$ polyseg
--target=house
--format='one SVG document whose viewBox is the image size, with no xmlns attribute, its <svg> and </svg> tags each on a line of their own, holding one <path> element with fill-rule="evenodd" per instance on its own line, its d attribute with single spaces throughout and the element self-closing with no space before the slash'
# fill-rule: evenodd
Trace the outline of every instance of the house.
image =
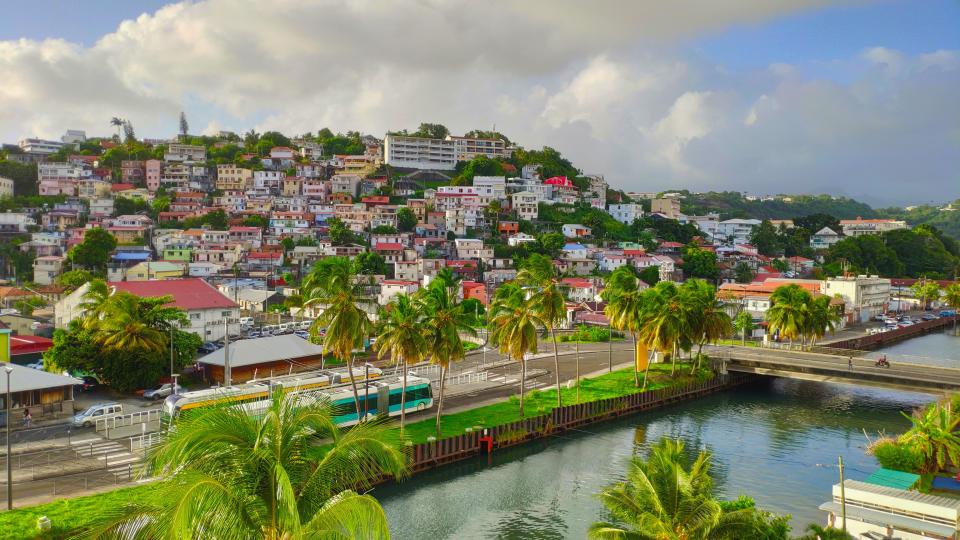
<svg viewBox="0 0 960 540">
<path fill-rule="evenodd" d="M 565 224 L 561 226 L 561 231 L 564 236 L 568 238 L 576 238 L 587 237 L 591 235 L 591 228 L 580 224 Z"/>
<path fill-rule="evenodd" d="M 509 236 L 519 233 L 519 222 L 513 221 L 500 221 L 497 225 L 497 231 L 501 234 L 505 234 Z"/>
<path fill-rule="evenodd" d="M 488 304 L 488 299 L 487 290 L 485 284 L 483 283 L 471 281 L 461 282 L 461 287 L 463 300 L 472 299 L 478 300 L 482 305 L 487 306 Z"/>
<path fill-rule="evenodd" d="M 839 235 L 834 231 L 828 227 L 824 227 L 812 235 L 811 234 L 810 243 L 810 247 L 816 250 L 821 250 L 828 249 L 840 240 Z"/>
<path fill-rule="evenodd" d="M 387 264 L 395 263 L 404 260 L 404 248 L 402 244 L 398 243 L 380 242 L 373 247 L 374 252 L 383 257 Z"/>
<path fill-rule="evenodd" d="M 571 301 L 578 302 L 594 302 L 602 289 L 602 283 L 598 279 L 580 278 L 562 278 L 560 284 L 567 292 L 567 296 Z"/>
<path fill-rule="evenodd" d="M 10 363 L 5 368 L 12 370 L 9 376 L 0 377 L 0 396 L 10 396 L 9 408 L 12 412 L 11 422 L 22 422 L 24 409 L 28 409 L 32 417 L 58 416 L 62 414 L 73 415 L 74 387 L 83 382 L 79 379 Z M 10 347 L 11 354 L 14 347 L 12 341 Z"/>
<path fill-rule="evenodd" d="M 172 296 L 173 300 L 169 305 L 184 310 L 189 324 L 183 329 L 196 334 L 206 341 L 218 340 L 224 336 L 227 319 L 230 320 L 230 333 L 239 333 L 238 323 L 231 322 L 239 318 L 239 306 L 204 280 L 195 278 L 146 281 L 107 282 L 112 291 L 125 291 L 141 297 L 151 297 Z M 83 317 L 85 312 L 82 306 L 89 284 L 85 284 L 57 302 L 55 309 L 55 328 L 66 328 L 72 320 Z"/>
<path fill-rule="evenodd" d="M 183 277 L 187 267 L 186 262 L 147 261 L 135 265 L 126 270 L 125 277 L 126 281 L 137 281 L 158 280 L 173 279 Z"/>
<path fill-rule="evenodd" d="M 458 239 L 455 240 L 456 257 L 460 259 L 476 259 L 485 260 L 493 257 L 493 247 L 489 248 L 485 247 L 483 241 L 478 239 Z"/>
<path fill-rule="evenodd" d="M 608 207 L 609 214 L 617 221 L 628 225 L 632 224 L 635 220 L 643 217 L 643 210 L 642 205 L 634 203 L 625 203 L 621 204 L 610 204 Z"/>
<path fill-rule="evenodd" d="M 398 280 L 384 280 L 381 284 L 380 292 L 378 296 L 378 303 L 382 306 L 387 305 L 393 297 L 399 294 L 413 295 L 419 288 L 419 283 L 416 281 Z"/>
<path fill-rule="evenodd" d="M 566 243 L 562 250 L 567 258 L 586 259 L 588 256 L 588 248 L 582 244 L 576 243 Z"/>
<path fill-rule="evenodd" d="M 762 220 L 752 219 L 731 219 L 718 222 L 715 236 L 718 241 L 732 245 L 741 244 L 748 244 L 754 227 L 759 226 Z"/>
<path fill-rule="evenodd" d="M 291 334 L 250 339 L 245 339 L 230 343 L 229 347 L 222 348 L 197 360 L 204 374 L 204 378 L 210 383 L 225 384 L 225 355 L 229 354 L 231 374 L 231 382 L 235 384 L 249 381 L 255 378 L 266 378 L 290 373 L 319 369 L 324 363 L 323 347 Z"/>
<path fill-rule="evenodd" d="M 283 300 L 277 292 L 268 290 L 251 288 L 239 288 L 233 296 L 243 310 L 250 312 L 264 313 L 270 306 L 282 303 Z"/>
<path fill-rule="evenodd" d="M 173 144 L 168 144 L 164 156 L 164 161 L 169 162 L 192 163 L 206 161 L 206 148 L 201 145 Z"/>
<path fill-rule="evenodd" d="M 56 279 L 62 272 L 66 258 L 62 256 L 49 255 L 36 258 L 33 263 L 33 281 L 38 284 L 43 285 L 48 285 L 54 283 Z"/>
<path fill-rule="evenodd" d="M 874 276 L 861 275 L 829 278 L 822 282 L 821 293 L 832 297 L 837 295 L 844 300 L 845 308 L 844 316 L 847 323 L 862 322 L 867 322 L 873 317 L 887 312 L 890 300 L 891 279 Z"/>
<path fill-rule="evenodd" d="M 536 241 L 536 238 L 534 236 L 524 233 L 520 232 L 508 237 L 508 246 L 515 247 L 522 244 Z"/>
</svg>

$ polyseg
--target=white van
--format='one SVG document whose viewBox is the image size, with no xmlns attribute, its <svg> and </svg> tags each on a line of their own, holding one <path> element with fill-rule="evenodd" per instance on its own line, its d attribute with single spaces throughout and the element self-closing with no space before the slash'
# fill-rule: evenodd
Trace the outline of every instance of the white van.
<svg viewBox="0 0 960 540">
<path fill-rule="evenodd" d="M 249 327 L 253 325 L 254 323 L 254 318 L 252 317 L 241 317 L 239 320 L 239 324 L 244 327 Z"/>
<path fill-rule="evenodd" d="M 302 330 L 309 330 L 313 323 L 313 321 L 307 320 L 299 322 L 299 328 Z"/>
<path fill-rule="evenodd" d="M 123 415 L 122 405 L 118 403 L 102 403 L 90 406 L 84 411 L 73 416 L 73 425 L 77 427 L 89 427 L 95 425 L 97 420 Z"/>
</svg>

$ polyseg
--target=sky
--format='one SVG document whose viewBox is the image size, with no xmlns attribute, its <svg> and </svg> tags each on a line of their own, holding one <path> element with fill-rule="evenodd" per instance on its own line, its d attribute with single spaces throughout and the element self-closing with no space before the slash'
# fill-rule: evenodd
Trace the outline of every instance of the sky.
<svg viewBox="0 0 960 540">
<path fill-rule="evenodd" d="M 525 148 L 555 147 L 586 173 L 602 174 L 616 188 L 641 191 L 675 189 L 744 191 L 757 194 L 824 193 L 849 196 L 880 206 L 943 201 L 960 198 L 960 3 L 952 0 L 676 0 L 669 2 L 550 0 L 388 0 L 271 0 L 197 0 L 172 4 L 151 0 L 36 0 L 7 6 L 0 20 L 0 142 L 14 142 L 30 135 L 57 139 L 67 129 L 85 129 L 90 136 L 111 134 L 110 117 L 129 118 L 140 137 L 168 137 L 176 132 L 180 110 L 185 111 L 193 132 L 277 130 L 294 135 L 326 127 L 382 135 L 386 130 L 413 129 L 421 122 L 441 122 L 455 134 L 494 127 Z"/>
</svg>

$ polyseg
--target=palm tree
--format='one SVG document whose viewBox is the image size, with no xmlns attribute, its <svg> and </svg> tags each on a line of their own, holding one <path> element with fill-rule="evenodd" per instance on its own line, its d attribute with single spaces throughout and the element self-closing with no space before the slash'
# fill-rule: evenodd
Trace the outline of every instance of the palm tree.
<svg viewBox="0 0 960 540">
<path fill-rule="evenodd" d="M 810 301 L 807 305 L 805 331 L 808 335 L 809 340 L 808 345 L 812 348 L 817 340 L 821 339 L 828 332 L 834 332 L 841 319 L 840 314 L 831 305 L 831 298 L 827 296 L 820 296 L 816 297 L 811 297 Z"/>
<path fill-rule="evenodd" d="M 741 334 L 742 340 L 742 345 L 745 345 L 746 335 L 752 332 L 754 328 L 753 317 L 748 312 L 744 310 L 737 315 L 733 322 L 734 329 Z"/>
<path fill-rule="evenodd" d="M 362 418 L 359 395 L 354 374 L 354 362 L 353 351 L 363 346 L 363 339 L 369 335 L 373 325 L 366 309 L 375 304 L 368 294 L 363 283 L 357 277 L 355 266 L 347 257 L 329 257 L 318 262 L 304 279 L 301 291 L 305 299 L 304 306 L 320 305 L 323 310 L 310 327 L 311 338 L 316 339 L 321 329 L 326 328 L 326 333 L 322 340 L 323 353 L 333 353 L 335 357 L 347 362 L 350 372 L 350 380 L 354 396 L 358 417 Z"/>
<path fill-rule="evenodd" d="M 95 279 L 90 281 L 87 290 L 83 295 L 82 300 L 78 307 L 84 311 L 84 320 L 83 324 L 85 328 L 89 329 L 96 325 L 102 317 L 104 308 L 112 293 L 108 285 L 102 279 Z"/>
<path fill-rule="evenodd" d="M 943 299 L 946 304 L 955 310 L 960 310 L 960 283 L 953 283 L 945 288 L 944 291 Z M 957 321 L 960 317 L 954 315 L 954 333 L 956 333 L 957 327 Z"/>
<path fill-rule="evenodd" d="M 125 121 L 118 117 L 112 117 L 110 121 L 110 125 L 117 127 L 118 133 L 118 142 L 122 137 L 122 131 Z"/>
<path fill-rule="evenodd" d="M 791 347 L 794 340 L 801 337 L 805 327 L 806 307 L 811 297 L 809 292 L 794 283 L 776 288 L 770 296 L 771 305 L 766 314 L 771 332 L 779 332 L 780 336 L 790 340 Z"/>
<path fill-rule="evenodd" d="M 170 345 L 169 331 L 172 325 L 182 325 L 188 323 L 184 313 L 177 308 L 164 305 L 173 301 L 173 297 L 141 298 L 125 291 L 120 291 L 111 296 L 103 305 L 101 318 L 97 319 L 92 326 L 95 340 L 104 348 L 110 350 L 140 351 L 147 353 L 162 353 Z"/>
<path fill-rule="evenodd" d="M 219 407 L 180 418 L 165 440 L 151 451 L 147 463 L 148 472 L 160 478 L 159 492 L 149 504 L 129 505 L 82 534 L 91 538 L 263 538 L 272 540 L 310 538 L 389 538 L 389 531 L 383 510 L 372 496 L 355 494 L 354 489 L 366 490 L 377 477 L 390 475 L 401 479 L 406 473 L 406 460 L 399 435 L 379 420 L 362 423 L 344 431 L 333 421 L 336 413 L 329 402 L 275 393 L 261 414 L 253 417 L 240 407 Z"/>
<path fill-rule="evenodd" d="M 562 406 L 558 349 L 558 344 L 555 331 L 557 326 L 566 320 L 566 299 L 561 287 L 555 268 L 551 259 L 543 255 L 533 254 L 526 261 L 523 268 L 517 275 L 517 283 L 533 288 L 533 293 L 530 297 L 531 304 L 538 318 L 544 322 L 553 342 L 555 366 L 555 379 L 557 390 L 557 407 Z M 579 377 L 577 377 L 577 386 L 579 392 Z M 579 354 L 577 360 L 579 374 Z"/>
<path fill-rule="evenodd" d="M 536 310 L 520 288 L 515 286 L 506 285 L 498 289 L 491 311 L 490 325 L 491 329 L 490 336 L 494 344 L 498 345 L 499 352 L 519 362 L 521 368 L 519 402 L 520 417 L 523 417 L 524 390 L 526 373 L 526 353 L 537 353 L 538 335 L 538 327 L 547 327 L 546 323 L 536 314 Z"/>
<path fill-rule="evenodd" d="M 683 287 L 688 291 L 689 301 L 693 303 L 695 309 L 686 311 L 690 316 L 690 328 L 691 334 L 698 344 L 696 364 L 691 367 L 691 374 L 699 367 L 702 348 L 707 342 L 714 342 L 732 333 L 732 323 L 730 317 L 723 308 L 722 303 L 717 299 L 716 289 L 705 281 L 698 279 L 691 279 L 684 283 Z"/>
<path fill-rule="evenodd" d="M 852 538 L 846 531 L 830 527 L 823 527 L 817 524 L 809 524 L 805 530 L 809 533 L 796 539 L 799 540 L 852 540 Z"/>
<path fill-rule="evenodd" d="M 681 291 L 673 282 L 660 282 L 644 293 L 646 313 L 643 324 L 638 334 L 638 339 L 649 347 L 665 354 L 670 353 L 672 366 L 671 375 L 675 374 L 676 361 L 681 349 L 687 350 L 691 342 L 691 330 L 696 308 Z"/>
<path fill-rule="evenodd" d="M 748 538 L 753 528 L 753 509 L 725 511 L 713 496 L 710 469 L 711 455 L 703 450 L 691 464 L 682 441 L 664 438 L 652 448 L 646 461 L 636 456 L 630 461 L 626 480 L 607 487 L 598 496 L 617 523 L 597 522 L 590 527 L 588 537 L 597 539 L 702 540 Z"/>
<path fill-rule="evenodd" d="M 403 294 L 395 297 L 393 301 L 388 305 L 381 317 L 380 329 L 375 346 L 378 352 L 378 356 L 382 358 L 388 354 L 398 365 L 403 364 L 401 403 L 404 404 L 407 385 L 408 366 L 423 361 L 427 353 L 427 346 L 422 327 L 424 320 L 420 304 L 413 301 L 409 296 Z M 405 423 L 405 408 L 401 405 L 400 422 L 400 428 L 402 433 Z"/>
<path fill-rule="evenodd" d="M 642 326 L 644 314 L 644 296 L 639 287 L 639 281 L 632 271 L 626 267 L 618 267 L 608 278 L 601 296 L 606 303 L 605 312 L 611 326 L 622 331 L 629 331 L 633 338 L 635 355 L 634 368 L 634 381 L 635 387 L 640 387 L 638 367 L 643 359 L 646 367 L 643 386 L 646 389 L 649 364 L 645 358 L 641 359 L 642 352 L 638 346 L 637 334 Z"/>
<path fill-rule="evenodd" d="M 949 463 L 960 463 L 960 437 L 956 433 L 960 420 L 960 415 L 953 413 L 950 402 L 936 403 L 922 411 L 918 410 L 912 415 L 903 414 L 912 422 L 912 428 L 900 437 L 900 442 L 911 446 L 924 457 L 924 462 L 921 473 L 931 473 L 936 472 L 944 467 Z"/>
<path fill-rule="evenodd" d="M 476 332 L 463 312 L 462 306 L 457 300 L 456 280 L 452 279 L 451 275 L 441 272 L 421 294 L 419 299 L 421 303 L 425 321 L 423 329 L 431 362 L 440 365 L 440 379 L 436 423 L 436 431 L 438 438 L 441 433 L 441 419 L 444 397 L 446 376 L 451 362 L 462 360 L 466 354 L 461 335 L 475 336 Z"/>
</svg>

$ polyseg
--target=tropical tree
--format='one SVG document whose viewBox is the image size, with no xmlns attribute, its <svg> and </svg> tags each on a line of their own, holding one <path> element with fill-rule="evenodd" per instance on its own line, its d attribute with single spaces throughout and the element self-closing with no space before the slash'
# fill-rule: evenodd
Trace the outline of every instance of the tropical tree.
<svg viewBox="0 0 960 540">
<path fill-rule="evenodd" d="M 747 334 L 752 332 L 755 328 L 752 315 L 744 310 L 737 315 L 733 322 L 733 326 L 736 331 L 741 334 L 742 340 L 742 344 L 745 345 L 746 338 Z"/>
<path fill-rule="evenodd" d="M 661 282 L 644 292 L 646 316 L 638 333 L 638 339 L 649 347 L 664 354 L 671 353 L 671 375 L 675 375 L 676 363 L 680 350 L 689 350 L 691 343 L 697 306 L 689 300 L 689 294 L 682 291 L 674 282 Z"/>
<path fill-rule="evenodd" d="M 809 524 L 805 530 L 809 533 L 796 539 L 798 540 L 851 540 L 852 538 L 846 531 L 830 527 L 824 527 L 817 524 Z"/>
<path fill-rule="evenodd" d="M 252 416 L 239 407 L 219 407 L 180 418 L 168 435 L 148 456 L 146 472 L 160 478 L 157 495 L 147 504 L 131 504 L 121 508 L 101 522 L 81 532 L 89 538 L 263 538 L 272 540 L 310 538 L 389 538 L 385 514 L 373 496 L 356 494 L 353 489 L 366 490 L 374 479 L 388 474 L 401 479 L 407 472 L 400 436 L 379 420 L 365 422 L 343 431 L 334 421 L 335 412 L 329 402 L 275 393 L 262 415 Z"/>
<path fill-rule="evenodd" d="M 781 337 L 787 338 L 792 346 L 794 340 L 800 338 L 806 326 L 807 306 L 811 300 L 810 293 L 798 285 L 792 284 L 778 287 L 770 296 L 771 305 L 766 313 L 770 331 L 779 333 Z"/>
<path fill-rule="evenodd" d="M 726 511 L 712 493 L 713 485 L 710 475 L 711 455 L 703 450 L 692 463 L 682 441 L 664 438 L 652 448 L 646 460 L 634 456 L 629 465 L 626 480 L 607 487 L 598 496 L 616 522 L 595 522 L 589 529 L 588 537 L 596 539 L 706 540 L 749 538 L 753 528 L 754 517 L 752 508 Z"/>
<path fill-rule="evenodd" d="M 100 318 L 90 319 L 89 327 L 93 329 L 94 339 L 107 350 L 136 351 L 147 353 L 161 353 L 170 346 L 170 330 L 175 325 L 185 325 L 188 321 L 183 311 L 178 308 L 166 306 L 174 300 L 171 296 L 151 298 L 142 298 L 125 291 L 118 291 L 102 304 Z"/>
<path fill-rule="evenodd" d="M 431 362 L 440 365 L 440 379 L 436 421 L 436 431 L 438 438 L 441 433 L 441 420 L 444 398 L 446 377 L 451 363 L 462 360 L 466 353 L 461 336 L 476 336 L 476 331 L 469 325 L 469 318 L 465 316 L 462 305 L 457 301 L 459 283 L 448 270 L 444 268 L 421 294 L 419 300 L 422 304 L 425 322 L 423 329 Z"/>
<path fill-rule="evenodd" d="M 408 295 L 402 294 L 396 296 L 381 314 L 381 320 L 379 332 L 375 346 L 378 352 L 378 356 L 382 358 L 388 355 L 399 365 L 403 366 L 401 398 L 401 404 L 404 404 L 407 386 L 408 366 L 416 364 L 424 360 L 427 353 L 427 344 L 422 327 L 424 319 L 421 309 L 421 304 L 414 302 Z M 405 408 L 401 405 L 400 422 L 400 429 L 403 430 L 405 423 Z"/>
<path fill-rule="evenodd" d="M 910 288 L 915 297 L 919 299 L 921 303 L 921 309 L 928 309 L 930 300 L 938 297 L 940 293 L 940 289 L 938 284 L 936 281 L 921 279 L 912 284 Z"/>
<path fill-rule="evenodd" d="M 700 359 L 703 345 L 709 342 L 714 342 L 729 335 L 732 331 L 732 322 L 730 317 L 723 308 L 723 304 L 718 300 L 715 287 L 702 280 L 695 279 L 684 282 L 683 289 L 694 309 L 685 311 L 689 316 L 688 325 L 693 339 L 698 344 L 696 363 L 691 369 L 691 374 L 700 364 Z"/>
<path fill-rule="evenodd" d="M 540 254 L 532 254 L 525 262 L 523 267 L 517 276 L 517 281 L 523 286 L 531 288 L 530 303 L 536 315 L 545 325 L 553 342 L 555 366 L 555 379 L 557 390 L 557 407 L 562 406 L 558 346 L 555 328 L 566 320 L 566 299 L 555 268 L 550 258 Z M 579 373 L 579 355 L 577 355 L 577 373 Z M 576 383 L 579 390 L 579 376 Z"/>
<path fill-rule="evenodd" d="M 960 283 L 953 283 L 945 288 L 944 291 L 943 299 L 946 304 L 955 310 L 960 310 Z M 955 334 L 957 327 L 957 321 L 960 317 L 954 315 L 954 328 Z"/>
<path fill-rule="evenodd" d="M 817 297 L 811 297 L 807 305 L 805 321 L 805 333 L 808 339 L 808 346 L 811 347 L 828 332 L 834 332 L 841 319 L 839 312 L 831 305 L 831 298 L 827 296 L 819 296 Z"/>
<path fill-rule="evenodd" d="M 644 322 L 644 296 L 636 276 L 629 268 L 624 266 L 618 268 L 608 277 L 601 295 L 606 303 L 605 312 L 611 326 L 622 331 L 629 331 L 633 337 L 635 355 L 634 368 L 634 381 L 635 387 L 640 387 L 638 366 L 644 353 L 638 346 L 638 333 Z M 646 388 L 649 363 L 645 371 L 643 387 Z"/>
<path fill-rule="evenodd" d="M 537 353 L 538 335 L 538 327 L 546 327 L 547 323 L 538 316 L 536 310 L 526 298 L 523 290 L 514 285 L 504 285 L 498 290 L 491 308 L 490 331 L 491 342 L 499 347 L 499 352 L 519 362 L 521 369 L 519 392 L 519 405 L 520 417 L 524 416 L 524 390 L 526 374 L 526 353 Z"/>
<path fill-rule="evenodd" d="M 915 411 L 913 415 L 902 414 L 911 421 L 913 427 L 900 437 L 900 442 L 910 446 L 923 457 L 924 462 L 920 473 L 933 473 L 943 468 L 949 463 L 960 463 L 960 437 L 956 432 L 960 423 L 960 416 L 952 411 L 952 407 L 949 401 L 941 403 L 936 403 L 923 410 Z"/>
<path fill-rule="evenodd" d="M 358 279 L 355 266 L 347 257 L 329 257 L 319 261 L 303 280 L 302 291 L 305 307 L 320 306 L 323 311 L 314 321 L 310 329 L 312 341 L 318 338 L 321 329 L 325 328 L 326 332 L 321 341 L 324 353 L 331 353 L 348 364 L 351 374 L 350 380 L 355 400 L 356 411 L 359 419 L 363 417 L 361 410 L 356 380 L 353 375 L 354 365 L 353 351 L 363 346 L 363 339 L 370 334 L 373 325 L 366 310 L 375 305 L 365 286 L 363 279 Z"/>
</svg>

